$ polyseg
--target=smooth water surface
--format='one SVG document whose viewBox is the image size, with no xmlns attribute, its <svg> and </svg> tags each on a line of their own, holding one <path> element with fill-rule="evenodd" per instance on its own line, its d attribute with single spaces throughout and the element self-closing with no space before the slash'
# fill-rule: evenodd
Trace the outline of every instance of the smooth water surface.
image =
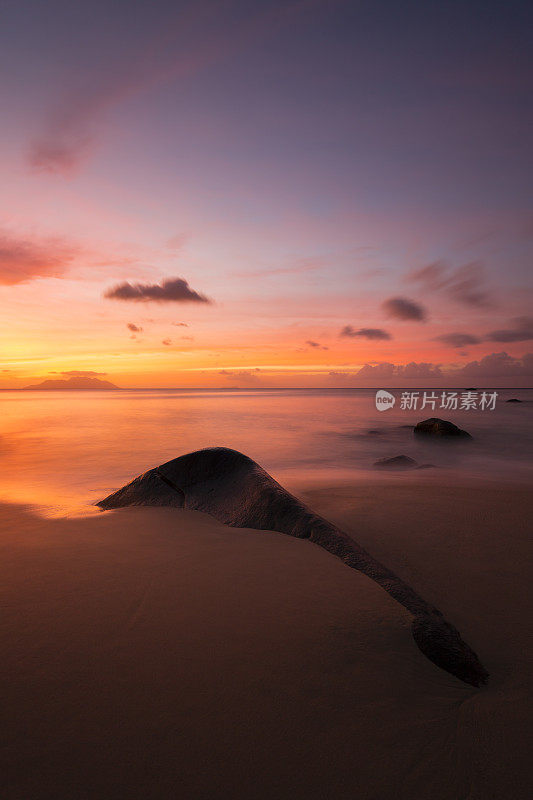
<svg viewBox="0 0 533 800">
<path fill-rule="evenodd" d="M 391 473 L 376 470 L 373 463 L 379 458 L 405 454 L 422 464 L 430 463 L 440 468 L 394 473 L 398 480 L 431 479 L 430 475 L 463 480 L 482 476 L 492 480 L 530 482 L 533 478 L 533 390 L 499 390 L 495 410 L 442 411 L 438 408 L 409 411 L 400 409 L 401 390 L 392 390 L 398 400 L 393 410 L 376 411 L 374 390 L 229 390 L 15 391 L 0 392 L 1 415 L 0 430 L 0 499 L 62 509 L 73 505 L 88 506 L 145 470 L 191 450 L 214 445 L 233 447 L 254 458 L 280 481 L 292 486 L 318 479 L 391 479 Z M 412 425 L 430 416 L 441 416 L 470 431 L 474 440 L 445 442 L 421 441 L 413 436 Z M 511 396 L 521 398 L 521 404 L 506 403 Z"/>
</svg>

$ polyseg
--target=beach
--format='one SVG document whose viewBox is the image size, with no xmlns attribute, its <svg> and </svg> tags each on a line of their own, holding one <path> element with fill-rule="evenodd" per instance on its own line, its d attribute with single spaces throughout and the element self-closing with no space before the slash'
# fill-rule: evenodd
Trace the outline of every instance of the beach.
<svg viewBox="0 0 533 800">
<path fill-rule="evenodd" d="M 310 542 L 273 532 L 228 528 L 203 513 L 171 508 L 129 508 L 83 516 L 46 517 L 30 506 L 7 504 L 0 506 L 2 560 L 2 691 L 5 705 L 2 780 L 2 797 L 14 798 L 350 798 L 424 800 L 527 798 L 533 790 L 528 757 L 531 738 L 531 605 L 530 486 L 474 481 L 467 485 L 410 479 L 299 485 L 296 492 L 312 509 L 338 525 L 435 605 L 456 625 L 491 674 L 487 686 L 477 690 L 435 666 L 417 648 L 410 633 L 410 615 L 374 582 Z"/>
</svg>

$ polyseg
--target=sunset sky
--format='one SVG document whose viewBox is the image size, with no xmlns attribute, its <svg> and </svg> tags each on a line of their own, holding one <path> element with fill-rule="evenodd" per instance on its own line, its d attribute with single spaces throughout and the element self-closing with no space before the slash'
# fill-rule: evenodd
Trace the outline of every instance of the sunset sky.
<svg viewBox="0 0 533 800">
<path fill-rule="evenodd" d="M 0 232 L 0 388 L 14 388 L 68 374 L 98 374 L 122 387 L 533 385 L 533 225 L 532 186 L 533 6 L 524 2 L 318 2 L 226 2 L 3 0 L 0 4 L 0 81 L 2 101 Z"/>
</svg>

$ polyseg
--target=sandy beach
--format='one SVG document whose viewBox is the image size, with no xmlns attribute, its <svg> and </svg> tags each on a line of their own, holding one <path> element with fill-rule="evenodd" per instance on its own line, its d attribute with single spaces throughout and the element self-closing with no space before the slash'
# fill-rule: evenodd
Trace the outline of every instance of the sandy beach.
<svg viewBox="0 0 533 800">
<path fill-rule="evenodd" d="M 162 508 L 129 508 L 82 518 L 46 519 L 28 507 L 5 504 L 0 508 L 2 560 L 2 692 L 3 696 L 2 795 L 10 800 L 34 798 L 346 798 L 425 800 L 527 798 L 533 789 L 529 765 L 531 699 L 531 547 L 527 537 L 532 501 L 527 487 L 480 485 L 461 487 L 391 483 L 315 487 L 299 494 L 313 509 L 339 525 L 442 610 L 477 651 L 491 675 L 487 688 L 471 688 L 426 660 L 411 638 L 409 614 L 375 583 L 310 542 L 271 532 L 228 528 L 199 512 Z"/>
</svg>

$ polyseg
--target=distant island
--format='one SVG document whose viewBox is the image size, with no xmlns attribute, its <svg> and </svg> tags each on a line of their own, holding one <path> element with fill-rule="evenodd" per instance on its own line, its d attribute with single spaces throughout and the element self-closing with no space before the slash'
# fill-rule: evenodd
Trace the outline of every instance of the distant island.
<svg viewBox="0 0 533 800">
<path fill-rule="evenodd" d="M 116 390 L 120 388 L 108 381 L 92 377 L 72 377 L 69 379 L 48 379 L 38 384 L 23 387 L 23 390 Z"/>
</svg>

